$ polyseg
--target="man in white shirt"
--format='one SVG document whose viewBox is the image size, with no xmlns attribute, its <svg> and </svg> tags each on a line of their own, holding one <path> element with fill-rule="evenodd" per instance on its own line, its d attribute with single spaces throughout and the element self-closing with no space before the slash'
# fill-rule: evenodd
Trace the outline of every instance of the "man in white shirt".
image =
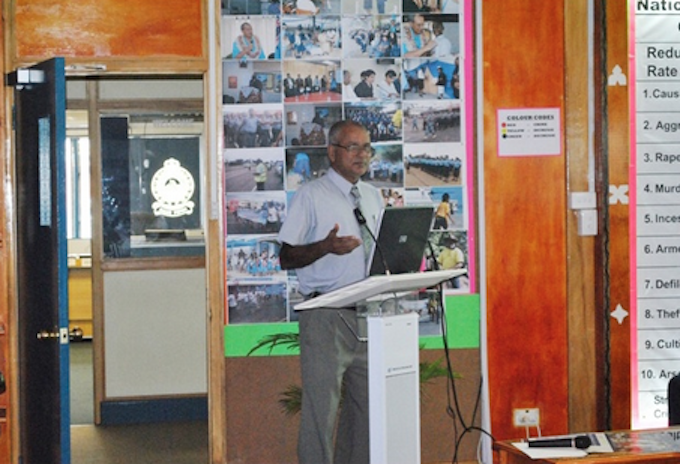
<svg viewBox="0 0 680 464">
<path fill-rule="evenodd" d="M 407 58 L 417 58 L 430 56 L 436 44 L 432 36 L 431 31 L 425 28 L 425 16 L 421 14 L 414 14 L 410 20 L 403 24 L 402 57 Z"/>
<path fill-rule="evenodd" d="M 452 46 L 451 42 L 448 38 L 443 35 L 444 29 L 445 29 L 443 23 L 439 21 L 435 21 L 432 23 L 433 33 L 435 34 L 435 38 L 436 46 L 433 52 L 435 57 L 448 57 L 452 55 Z"/>
<path fill-rule="evenodd" d="M 343 70 L 343 87 L 342 85 L 343 100 L 348 101 L 360 101 L 356 94 L 353 86 L 351 83 L 351 72 L 348 70 Z"/>
<path fill-rule="evenodd" d="M 334 123 L 329 132 L 328 155 L 331 167 L 327 174 L 305 185 L 297 190 L 278 236 L 281 247 L 279 258 L 283 269 L 296 269 L 300 292 L 308 298 L 363 280 L 366 276 L 366 253 L 361 239 L 363 226 L 375 231 L 378 216 L 383 206 L 382 196 L 377 189 L 361 180 L 373 155 L 369 133 L 362 125 L 350 120 Z M 361 330 L 356 308 L 330 309 L 321 308 L 301 312 L 299 321 L 300 339 L 300 356 L 303 394 L 298 447 L 299 464 L 369 464 L 367 345 L 356 336 Z M 362 226 L 354 214 L 359 207 L 366 222 Z M 338 416 L 341 390 L 343 386 L 343 405 Z"/>
<path fill-rule="evenodd" d="M 378 99 L 383 100 L 393 100 L 399 98 L 400 96 L 394 84 L 397 77 L 396 71 L 390 69 L 385 73 L 385 77 L 384 81 L 378 83 L 376 87 L 376 95 Z"/>
</svg>

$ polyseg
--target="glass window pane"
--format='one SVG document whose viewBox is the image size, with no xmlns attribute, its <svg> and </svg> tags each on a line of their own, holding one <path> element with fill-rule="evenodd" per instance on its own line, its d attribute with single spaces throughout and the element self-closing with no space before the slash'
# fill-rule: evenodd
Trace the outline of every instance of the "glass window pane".
<svg viewBox="0 0 680 464">
<path fill-rule="evenodd" d="M 78 139 L 78 153 L 79 157 L 78 183 L 79 202 L 78 219 L 78 237 L 89 239 L 92 237 L 91 195 L 90 188 L 90 144 L 88 138 L 82 137 Z"/>
<path fill-rule="evenodd" d="M 105 256 L 113 258 L 172 256 L 197 256 L 205 254 L 202 221 L 202 175 L 201 156 L 202 116 L 194 114 L 134 114 L 101 117 L 102 146 L 102 177 L 104 248 Z"/>
<path fill-rule="evenodd" d="M 65 194 L 66 198 L 67 239 L 77 238 L 76 225 L 77 209 L 74 200 L 75 195 L 74 178 L 75 163 L 74 160 L 74 140 L 68 137 L 66 140 L 65 154 L 65 174 L 66 190 Z"/>
</svg>

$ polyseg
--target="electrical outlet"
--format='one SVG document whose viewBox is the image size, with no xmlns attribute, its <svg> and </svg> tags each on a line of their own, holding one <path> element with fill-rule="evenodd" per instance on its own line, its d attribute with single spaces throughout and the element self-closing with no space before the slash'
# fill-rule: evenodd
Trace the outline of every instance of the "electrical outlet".
<svg viewBox="0 0 680 464">
<path fill-rule="evenodd" d="M 598 233 L 598 223 L 597 210 L 593 209 L 583 209 L 577 211 L 577 228 L 579 236 L 596 236 Z"/>
<path fill-rule="evenodd" d="M 538 408 L 528 408 L 524 409 L 513 409 L 513 423 L 515 427 L 538 427 L 540 417 Z"/>
</svg>

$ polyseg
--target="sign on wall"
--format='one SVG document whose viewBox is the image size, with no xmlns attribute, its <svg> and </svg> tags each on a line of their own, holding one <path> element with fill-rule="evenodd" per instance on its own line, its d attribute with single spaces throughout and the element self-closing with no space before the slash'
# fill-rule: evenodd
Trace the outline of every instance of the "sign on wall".
<svg viewBox="0 0 680 464">
<path fill-rule="evenodd" d="M 497 118 L 498 156 L 535 156 L 558 155 L 562 153 L 560 108 L 520 108 L 518 109 L 498 109 Z"/>
<path fill-rule="evenodd" d="M 324 175 L 330 167 L 326 152 L 329 127 L 338 120 L 353 119 L 368 128 L 376 153 L 363 180 L 381 190 L 386 207 L 447 203 L 449 214 L 432 224 L 431 239 L 435 255 L 426 257 L 428 265 L 465 266 L 475 275 L 475 243 L 472 201 L 472 99 L 471 8 L 469 0 L 364 0 L 359 2 L 346 0 L 231 0 L 222 2 L 221 32 L 224 145 L 226 276 L 226 320 L 231 324 L 266 324 L 296 321 L 294 305 L 302 300 L 294 273 L 280 270 L 276 236 L 286 216 L 288 203 L 299 187 Z M 424 293 L 416 305 L 421 314 L 421 335 L 437 335 L 439 318 L 431 314 L 431 297 Z M 474 292 L 475 281 L 463 277 L 452 284 L 451 293 Z M 455 247 L 463 252 L 462 263 L 445 259 Z"/>
<path fill-rule="evenodd" d="M 668 382 L 680 369 L 680 223 L 680 7 L 677 2 L 647 0 L 631 2 L 631 53 L 631 82 L 631 128 L 632 146 L 630 183 L 631 197 L 631 336 L 632 422 L 634 428 L 666 427 L 668 423 Z"/>
</svg>

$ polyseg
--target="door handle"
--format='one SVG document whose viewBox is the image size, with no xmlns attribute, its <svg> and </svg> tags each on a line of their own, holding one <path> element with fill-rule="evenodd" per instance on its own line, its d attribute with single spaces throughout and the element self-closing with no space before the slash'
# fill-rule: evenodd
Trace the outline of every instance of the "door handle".
<svg viewBox="0 0 680 464">
<path fill-rule="evenodd" d="M 68 328 L 59 328 L 55 327 L 52 331 L 45 329 L 42 330 L 37 333 L 36 336 L 38 340 L 44 340 L 57 339 L 62 344 L 68 344 L 69 338 Z"/>
<path fill-rule="evenodd" d="M 59 332 L 51 332 L 47 330 L 41 330 L 41 331 L 37 333 L 37 338 L 40 339 L 38 340 L 59 338 L 60 336 Z"/>
<path fill-rule="evenodd" d="M 5 393 L 6 389 L 6 381 L 4 376 L 2 372 L 0 370 L 0 394 L 1 394 Z"/>
</svg>

